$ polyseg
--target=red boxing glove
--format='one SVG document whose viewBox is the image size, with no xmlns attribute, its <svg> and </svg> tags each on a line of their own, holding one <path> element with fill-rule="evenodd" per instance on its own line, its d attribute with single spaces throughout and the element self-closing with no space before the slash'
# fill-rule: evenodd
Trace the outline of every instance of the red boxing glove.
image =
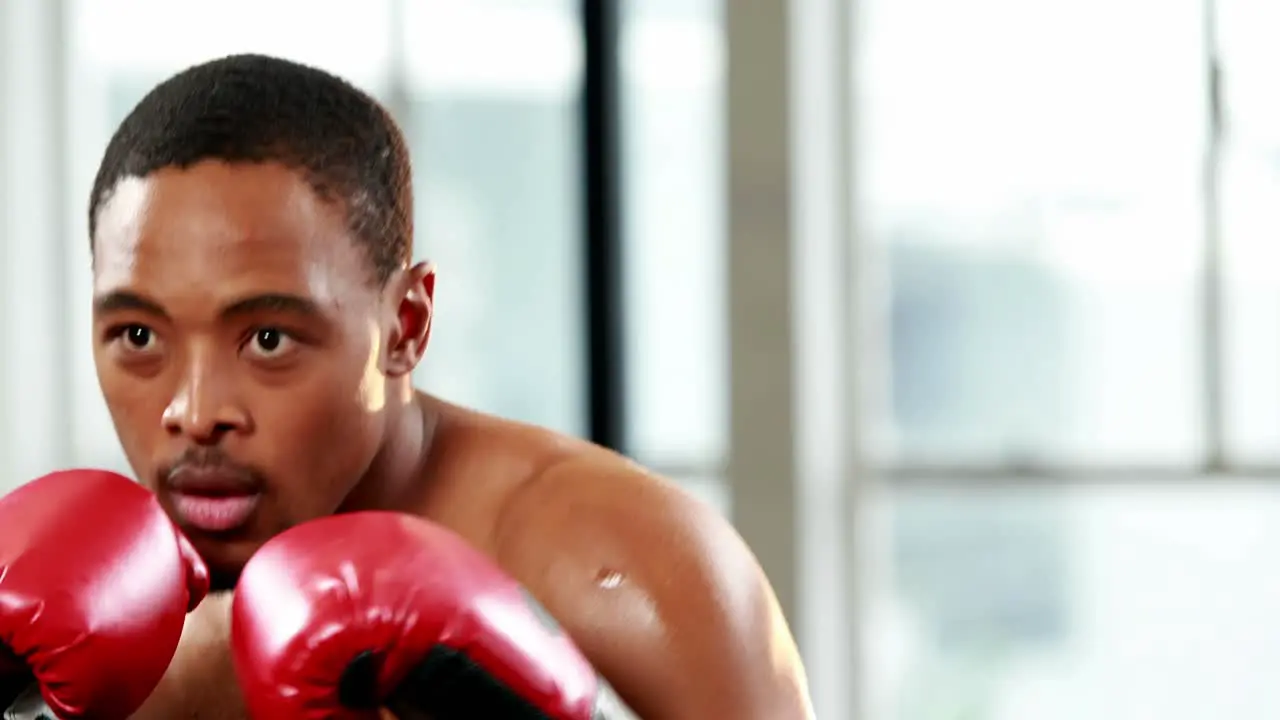
<svg viewBox="0 0 1280 720">
<path fill-rule="evenodd" d="M 232 648 L 235 665 L 251 718 L 281 720 L 378 717 L 377 707 L 388 707 L 402 717 L 426 716 L 436 720 L 483 718 L 490 720 L 594 720 L 607 690 L 576 646 L 514 580 L 456 535 L 429 522 L 397 513 L 365 512 L 326 517 L 290 529 L 265 544 L 246 565 L 236 590 L 232 612 Z"/>
<path fill-rule="evenodd" d="M 208 588 L 207 569 L 148 490 L 124 477 L 106 471 L 76 470 L 51 474 L 28 483 L 0 499 L 0 642 L 11 656 L 0 666 L 0 681 L 11 691 L 35 680 L 47 706 L 61 718 L 126 718 L 142 705 L 164 674 L 180 639 L 187 612 L 202 600 Z"/>
</svg>

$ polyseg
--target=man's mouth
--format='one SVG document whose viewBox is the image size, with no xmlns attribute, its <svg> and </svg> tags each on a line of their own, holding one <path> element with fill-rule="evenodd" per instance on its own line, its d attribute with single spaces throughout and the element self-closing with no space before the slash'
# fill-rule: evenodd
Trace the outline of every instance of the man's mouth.
<svg viewBox="0 0 1280 720">
<path fill-rule="evenodd" d="M 192 467 L 188 466 L 177 470 L 168 479 L 170 495 L 178 524 L 185 527 L 211 533 L 223 533 L 239 528 L 249 521 L 262 495 L 249 479 L 241 474 L 217 469 Z"/>
<path fill-rule="evenodd" d="M 220 495 L 197 494 L 175 491 L 171 496 L 175 513 L 180 525 L 211 533 L 227 532 L 243 526 L 249 521 L 261 497 L 257 494 L 242 494 Z"/>
</svg>

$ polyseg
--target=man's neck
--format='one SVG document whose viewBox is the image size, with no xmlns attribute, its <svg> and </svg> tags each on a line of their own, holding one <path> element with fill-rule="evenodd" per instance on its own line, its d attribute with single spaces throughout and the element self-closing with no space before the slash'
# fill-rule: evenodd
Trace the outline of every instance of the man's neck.
<svg viewBox="0 0 1280 720">
<path fill-rule="evenodd" d="M 429 398 L 414 392 L 407 403 L 397 409 L 393 417 L 388 419 L 387 439 L 362 479 L 340 508 L 338 512 L 363 510 L 407 510 L 423 480 L 439 420 L 438 412 Z"/>
</svg>

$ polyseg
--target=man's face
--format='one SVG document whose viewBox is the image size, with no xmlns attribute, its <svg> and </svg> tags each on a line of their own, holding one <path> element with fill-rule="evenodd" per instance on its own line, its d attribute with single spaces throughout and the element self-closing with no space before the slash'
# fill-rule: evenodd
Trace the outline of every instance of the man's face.
<svg viewBox="0 0 1280 720">
<path fill-rule="evenodd" d="M 350 239 L 341 209 L 322 201 L 299 175 L 278 165 L 205 162 L 184 170 L 169 169 L 123 182 L 100 212 L 94 254 L 94 348 L 98 378 L 130 465 L 200 550 L 216 576 L 233 577 L 255 549 L 276 533 L 305 520 L 332 513 L 369 468 L 381 446 L 386 385 L 381 360 L 388 329 L 382 294 L 371 282 L 366 256 Z"/>
</svg>

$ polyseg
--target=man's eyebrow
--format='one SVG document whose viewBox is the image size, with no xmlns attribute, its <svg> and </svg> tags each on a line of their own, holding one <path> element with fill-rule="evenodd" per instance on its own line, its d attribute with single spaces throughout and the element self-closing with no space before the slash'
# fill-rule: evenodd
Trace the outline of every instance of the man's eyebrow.
<svg viewBox="0 0 1280 720">
<path fill-rule="evenodd" d="M 312 317 L 320 317 L 322 312 L 318 304 L 311 300 L 300 296 L 284 293 L 262 293 L 241 298 L 223 307 L 219 314 L 223 319 L 258 313 L 284 313 Z M 94 301 L 94 312 L 99 315 L 123 311 L 140 312 L 162 318 L 167 318 L 168 314 L 159 303 L 134 292 L 123 290 L 116 290 L 98 296 Z"/>
<path fill-rule="evenodd" d="M 228 318 L 257 313 L 284 313 L 312 317 L 319 317 L 323 314 L 319 305 L 308 298 L 285 293 L 264 293 L 246 297 L 235 301 L 224 307 L 219 314 L 224 318 Z"/>
<path fill-rule="evenodd" d="M 129 291 L 117 290 L 97 296 L 94 301 L 93 308 L 95 314 L 104 314 L 121 311 L 136 311 L 160 317 L 167 317 L 167 313 L 160 304 L 141 295 Z"/>
</svg>

